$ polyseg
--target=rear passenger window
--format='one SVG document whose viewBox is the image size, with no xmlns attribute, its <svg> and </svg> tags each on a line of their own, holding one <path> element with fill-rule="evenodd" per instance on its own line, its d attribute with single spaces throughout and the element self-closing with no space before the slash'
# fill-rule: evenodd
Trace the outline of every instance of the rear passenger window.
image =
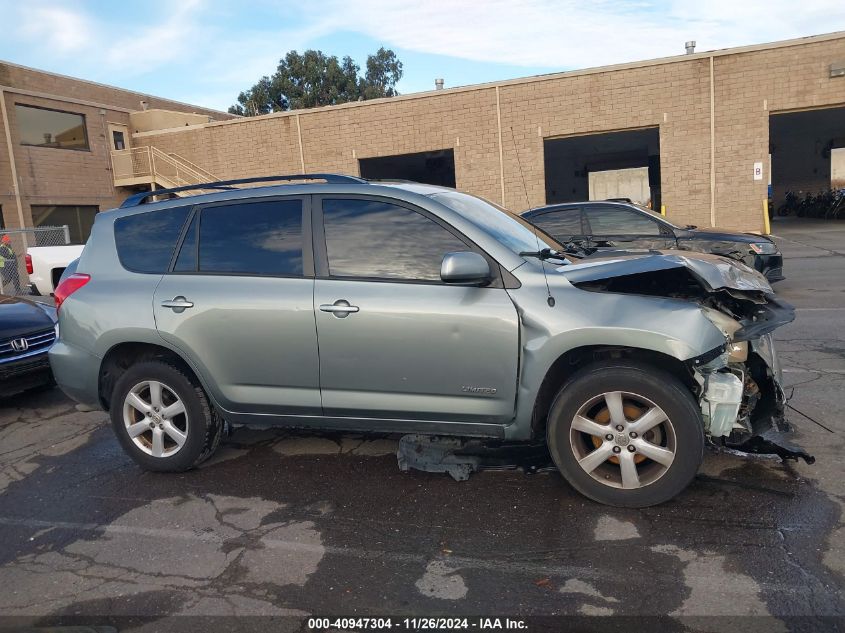
<svg viewBox="0 0 845 633">
<path fill-rule="evenodd" d="M 274 200 L 223 205 L 205 208 L 201 210 L 199 236 L 199 272 L 277 276 L 303 275 L 303 248 L 302 225 L 303 206 L 301 200 Z"/>
<path fill-rule="evenodd" d="M 117 219 L 114 226 L 115 239 L 118 256 L 123 267 L 133 272 L 150 273 L 162 273 L 166 272 L 189 211 L 191 207 L 177 207 L 163 210 L 146 212 Z"/>
</svg>

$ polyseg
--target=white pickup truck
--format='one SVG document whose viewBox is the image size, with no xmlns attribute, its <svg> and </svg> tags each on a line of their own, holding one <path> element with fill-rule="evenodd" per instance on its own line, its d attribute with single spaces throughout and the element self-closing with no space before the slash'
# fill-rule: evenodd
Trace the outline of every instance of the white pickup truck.
<svg viewBox="0 0 845 633">
<path fill-rule="evenodd" d="M 63 245 L 61 246 L 52 246 L 32 247 L 28 248 L 25 258 L 26 268 L 29 277 L 30 287 L 33 294 L 52 295 L 67 264 L 80 257 L 85 245 Z"/>
</svg>

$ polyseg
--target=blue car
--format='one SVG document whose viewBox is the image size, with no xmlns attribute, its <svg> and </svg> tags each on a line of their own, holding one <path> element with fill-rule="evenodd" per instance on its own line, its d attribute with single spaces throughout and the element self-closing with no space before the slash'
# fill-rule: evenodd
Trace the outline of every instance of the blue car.
<svg viewBox="0 0 845 633">
<path fill-rule="evenodd" d="M 47 353 L 57 337 L 58 329 L 56 311 L 52 306 L 35 302 L 19 297 L 0 295 L 0 397 L 6 397 L 33 388 L 53 383 Z"/>
</svg>

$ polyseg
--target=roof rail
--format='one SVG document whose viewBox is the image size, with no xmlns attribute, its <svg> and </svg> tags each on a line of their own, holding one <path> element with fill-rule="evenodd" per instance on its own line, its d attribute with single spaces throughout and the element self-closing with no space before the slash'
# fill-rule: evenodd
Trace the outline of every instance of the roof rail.
<svg viewBox="0 0 845 633">
<path fill-rule="evenodd" d="M 353 176 L 339 174 L 315 173 L 313 174 L 304 174 L 282 175 L 255 177 L 211 182 L 165 189 L 159 189 L 152 191 L 139 193 L 129 197 L 121 204 L 120 208 L 134 207 L 145 203 L 148 198 L 160 195 L 194 190 L 215 189 L 234 189 L 233 185 L 267 182 L 296 181 L 307 180 L 322 180 L 330 184 L 368 184 L 367 180 Z"/>
</svg>

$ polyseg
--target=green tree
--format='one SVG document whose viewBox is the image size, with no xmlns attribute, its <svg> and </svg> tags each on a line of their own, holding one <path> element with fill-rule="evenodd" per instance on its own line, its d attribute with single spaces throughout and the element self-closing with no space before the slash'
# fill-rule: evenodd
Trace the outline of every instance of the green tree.
<svg viewBox="0 0 845 633">
<path fill-rule="evenodd" d="M 395 96 L 399 94 L 394 88 L 403 75 L 403 66 L 393 51 L 382 47 L 373 55 L 369 55 L 366 64 L 366 73 L 362 85 L 362 95 L 364 99 L 368 99 Z"/>
<path fill-rule="evenodd" d="M 320 51 L 307 50 L 301 55 L 296 51 L 291 51 L 280 61 L 276 71 L 272 76 L 264 76 L 254 85 L 238 95 L 237 103 L 229 108 L 230 113 L 246 116 L 253 116 L 274 112 L 336 104 L 365 99 L 394 96 L 398 94 L 395 88 L 403 73 L 402 64 L 393 51 L 382 47 L 373 55 L 368 55 L 365 76 L 360 76 L 360 68 L 348 55 L 341 60 L 334 56 L 328 56 Z"/>
</svg>

